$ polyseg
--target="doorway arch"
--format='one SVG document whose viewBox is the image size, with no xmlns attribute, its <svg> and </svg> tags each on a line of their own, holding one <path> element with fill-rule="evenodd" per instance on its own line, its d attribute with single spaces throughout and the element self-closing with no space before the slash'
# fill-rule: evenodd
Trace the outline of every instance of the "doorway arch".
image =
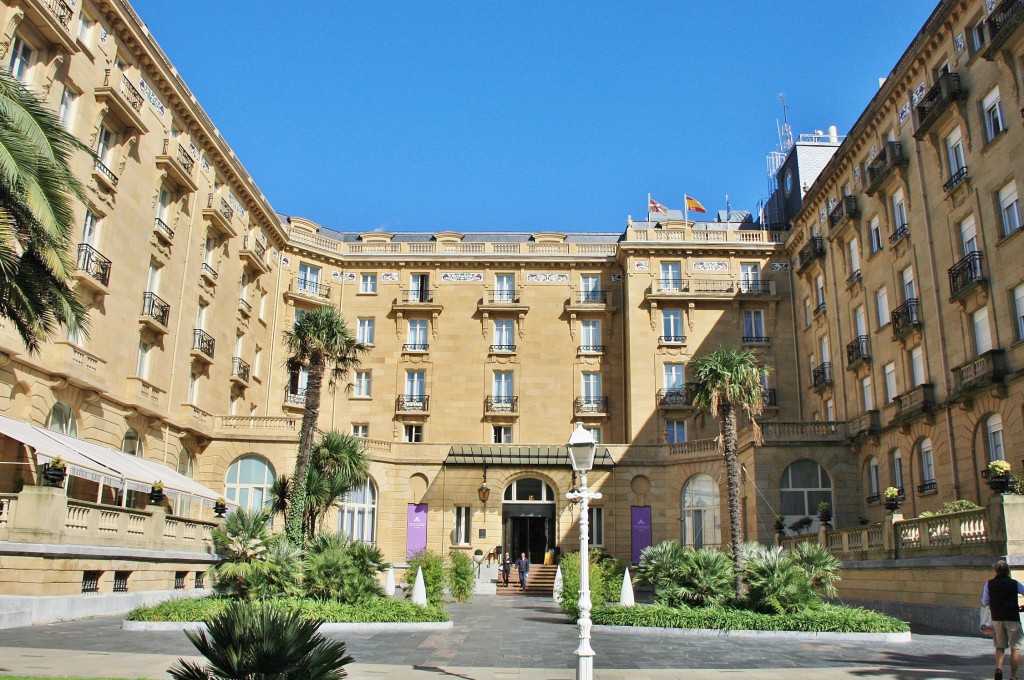
<svg viewBox="0 0 1024 680">
<path fill-rule="evenodd" d="M 515 558 L 522 552 L 526 553 L 531 563 L 542 564 L 546 552 L 553 549 L 556 541 L 555 529 L 556 503 L 557 497 L 551 484 L 537 477 L 525 476 L 511 481 L 504 491 L 502 505 L 502 533 L 503 549 Z"/>
</svg>

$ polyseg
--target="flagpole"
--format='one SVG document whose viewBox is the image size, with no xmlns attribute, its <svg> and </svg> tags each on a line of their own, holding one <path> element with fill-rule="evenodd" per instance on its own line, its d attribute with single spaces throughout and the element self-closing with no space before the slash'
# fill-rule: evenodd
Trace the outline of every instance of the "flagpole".
<svg viewBox="0 0 1024 680">
<path fill-rule="evenodd" d="M 651 194 L 652 193 L 648 192 L 648 222 L 650 222 L 651 214 Z"/>
<path fill-rule="evenodd" d="M 688 219 L 688 197 L 684 192 L 684 228 L 689 228 Z"/>
</svg>

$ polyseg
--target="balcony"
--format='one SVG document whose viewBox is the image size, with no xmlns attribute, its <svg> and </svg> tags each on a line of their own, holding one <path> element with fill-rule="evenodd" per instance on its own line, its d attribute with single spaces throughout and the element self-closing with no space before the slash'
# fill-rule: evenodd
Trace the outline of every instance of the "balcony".
<svg viewBox="0 0 1024 680">
<path fill-rule="evenodd" d="M 937 81 L 918 103 L 914 111 L 916 126 L 914 137 L 918 140 L 924 139 L 928 131 L 941 117 L 953 101 L 966 99 L 967 93 L 966 89 L 962 88 L 959 75 L 954 72 L 942 72 Z"/>
<path fill-rule="evenodd" d="M 870 349 L 869 336 L 865 335 L 860 335 L 855 339 L 846 345 L 846 350 L 848 363 L 846 369 L 850 370 L 854 369 L 858 366 L 866 364 L 870 361 Z"/>
<path fill-rule="evenodd" d="M 904 154 L 901 142 L 887 142 L 879 153 L 869 165 L 867 171 L 869 183 L 865 190 L 868 195 L 873 195 L 896 167 L 905 167 L 909 164 L 909 160 Z"/>
<path fill-rule="evenodd" d="M 145 292 L 143 296 L 143 303 L 140 315 L 140 322 L 156 332 L 163 334 L 167 333 L 167 326 L 169 317 L 170 305 L 157 296 L 154 292 Z"/>
<path fill-rule="evenodd" d="M 815 391 L 820 392 L 833 385 L 833 381 L 832 366 L 831 362 L 824 362 L 815 367 L 812 371 L 811 376 L 811 380 L 812 386 Z"/>
<path fill-rule="evenodd" d="M 401 291 L 403 304 L 431 304 L 434 302 L 432 289 L 424 288 L 414 288 L 410 289 L 402 289 Z"/>
<path fill-rule="evenodd" d="M 29 0 L 21 4 L 33 20 L 33 24 L 47 39 L 60 47 L 66 55 L 76 52 L 75 41 L 70 29 L 74 11 L 72 5 L 62 0 Z"/>
<path fill-rule="evenodd" d="M 814 261 L 825 258 L 825 250 L 822 237 L 812 237 L 804 247 L 799 252 L 797 269 L 797 273 L 802 274 Z"/>
<path fill-rule="evenodd" d="M 930 480 L 918 485 L 917 489 L 919 494 L 924 494 L 931 493 L 937 491 L 937 482 L 934 480 Z"/>
<path fill-rule="evenodd" d="M 848 436 L 855 441 L 871 436 L 877 435 L 881 431 L 880 415 L 878 410 L 869 410 L 848 422 Z"/>
<path fill-rule="evenodd" d="M 174 238 L 174 232 L 166 223 L 163 219 L 158 217 L 154 219 L 154 226 L 153 231 L 159 238 L 168 244 L 172 242 Z"/>
<path fill-rule="evenodd" d="M 771 280 L 729 279 L 657 279 L 645 293 L 645 298 L 649 300 L 662 300 L 669 301 L 684 298 L 735 297 L 758 297 L 775 295 L 775 281 Z"/>
<path fill-rule="evenodd" d="M 950 301 L 955 301 L 964 297 L 974 290 L 984 288 L 987 284 L 987 279 L 984 270 L 984 257 L 983 253 L 976 251 L 968 254 L 948 270 L 951 293 Z"/>
<path fill-rule="evenodd" d="M 954 390 L 956 398 L 962 398 L 992 385 L 999 385 L 1003 383 L 1006 373 L 1005 351 L 1001 349 L 993 349 L 953 369 L 954 379 Z"/>
<path fill-rule="evenodd" d="M 778 407 L 777 394 L 777 390 L 774 388 L 762 388 L 762 402 L 763 408 L 770 408 L 774 409 Z"/>
<path fill-rule="evenodd" d="M 990 61 L 994 60 L 1012 36 L 1024 21 L 1024 0 L 1004 0 L 991 13 L 987 21 L 990 42 L 983 54 L 983 58 Z"/>
<path fill-rule="evenodd" d="M 905 423 L 914 419 L 918 416 L 931 413 L 935 404 L 933 384 L 923 384 L 903 394 L 897 395 L 894 399 L 896 410 L 892 420 L 892 424 Z"/>
<path fill-rule="evenodd" d="M 241 386 L 247 386 L 250 380 L 250 365 L 239 357 L 232 357 L 231 381 Z"/>
<path fill-rule="evenodd" d="M 164 138 L 162 152 L 155 157 L 156 166 L 164 172 L 169 180 L 186 193 L 193 193 L 198 189 L 198 185 L 194 177 L 193 172 L 195 165 L 195 160 L 183 146 L 175 140 Z"/>
<path fill-rule="evenodd" d="M 484 408 L 485 414 L 494 415 L 505 415 L 518 414 L 518 396 L 487 396 L 484 401 Z"/>
<path fill-rule="evenodd" d="M 862 269 L 857 269 L 851 273 L 848 277 L 846 281 L 847 288 L 850 288 L 858 283 L 862 282 Z"/>
<path fill-rule="evenodd" d="M 408 343 L 403 345 L 401 350 L 405 353 L 423 353 L 428 351 L 429 347 L 429 343 Z"/>
<path fill-rule="evenodd" d="M 204 261 L 201 265 L 200 275 L 211 285 L 215 285 L 218 278 L 218 272 L 209 264 Z"/>
<path fill-rule="evenodd" d="M 206 363 L 211 363 L 214 356 L 215 346 L 215 339 L 202 329 L 194 329 L 191 350 L 192 357 L 197 359 Z"/>
<path fill-rule="evenodd" d="M 909 226 L 905 223 L 904 223 L 897 226 L 889 238 L 889 244 L 894 245 L 905 238 L 909 238 Z"/>
<path fill-rule="evenodd" d="M 237 233 L 234 222 L 234 211 L 228 203 L 223 197 L 218 198 L 215 194 L 211 193 L 208 196 L 206 208 L 202 209 L 202 216 L 219 232 L 229 238 L 237 237 Z"/>
<path fill-rule="evenodd" d="M 521 290 L 496 290 L 494 291 L 489 291 L 487 296 L 488 304 L 495 305 L 503 305 L 516 304 L 520 303 Z"/>
<path fill-rule="evenodd" d="M 426 395 L 404 395 L 396 398 L 395 405 L 396 413 L 402 413 L 421 414 L 429 412 L 429 397 Z"/>
<path fill-rule="evenodd" d="M 270 268 L 266 261 L 266 246 L 255 237 L 245 236 L 243 240 L 243 245 L 239 252 L 240 258 L 249 265 L 255 275 L 268 273 Z"/>
<path fill-rule="evenodd" d="M 659 345 L 681 345 L 686 344 L 688 338 L 684 335 L 665 335 L 659 336 L 658 341 Z"/>
<path fill-rule="evenodd" d="M 578 346 L 578 354 L 603 354 L 605 350 L 605 345 L 596 345 L 584 344 Z"/>
<path fill-rule="evenodd" d="M 670 388 L 658 390 L 656 396 L 658 407 L 664 409 L 693 409 L 693 398 L 695 390 L 695 384 L 691 383 L 687 383 L 684 387 L 678 388 Z"/>
<path fill-rule="evenodd" d="M 968 173 L 968 167 L 965 165 L 952 174 L 950 178 L 944 183 L 943 188 L 944 192 L 949 193 L 965 182 L 970 180 L 970 177 Z"/>
<path fill-rule="evenodd" d="M 771 280 L 740 280 L 738 288 L 738 293 L 742 296 L 770 296 L 775 294 L 775 281 Z"/>
<path fill-rule="evenodd" d="M 111 267 L 111 261 L 102 255 L 92 246 L 83 243 L 78 246 L 77 266 L 78 274 L 77 278 L 81 283 L 97 292 L 104 293 L 108 292 L 109 279 Z"/>
<path fill-rule="evenodd" d="M 53 343 L 56 350 L 54 354 L 56 360 L 47 362 L 47 368 L 53 375 L 65 378 L 69 383 L 85 389 L 102 393 L 106 391 L 104 378 L 106 377 L 104 369 L 106 362 L 101 358 L 72 343 L 64 341 L 58 341 Z"/>
<path fill-rule="evenodd" d="M 574 400 L 574 414 L 578 416 L 603 416 L 608 414 L 608 397 L 579 397 Z"/>
<path fill-rule="evenodd" d="M 824 314 L 827 310 L 826 302 L 822 301 L 814 308 L 813 313 L 813 317 L 816 318 Z"/>
<path fill-rule="evenodd" d="M 93 177 L 110 192 L 115 192 L 117 188 L 119 179 L 104 163 L 97 159 L 93 163 Z"/>
<path fill-rule="evenodd" d="M 770 336 L 756 335 L 758 336 L 742 336 L 742 344 L 747 345 L 765 345 L 770 344 Z"/>
<path fill-rule="evenodd" d="M 240 296 L 238 303 L 238 310 L 241 312 L 243 316 L 247 317 L 251 316 L 252 312 L 252 307 L 250 303 L 246 300 Z"/>
<path fill-rule="evenodd" d="M 127 75 L 116 69 L 107 68 L 105 72 L 103 85 L 96 88 L 95 95 L 98 105 L 106 105 L 110 114 L 128 128 L 133 129 L 140 135 L 144 135 L 148 131 L 142 115 L 144 98 L 137 88 L 132 84 Z"/>
<path fill-rule="evenodd" d="M 570 298 L 566 302 L 566 311 L 571 312 L 614 312 L 613 298 L 609 291 L 601 290 L 577 290 L 572 293 Z"/>
<path fill-rule="evenodd" d="M 330 284 L 322 284 L 317 280 L 295 277 L 290 281 L 288 290 L 285 292 L 285 296 L 294 300 L 298 300 L 320 304 L 330 304 L 331 287 Z"/>
<path fill-rule="evenodd" d="M 891 320 L 894 339 L 900 339 L 906 336 L 916 329 L 920 329 L 922 323 L 920 315 L 920 300 L 917 298 L 910 298 L 891 312 Z"/>
<path fill-rule="evenodd" d="M 517 348 L 517 344 L 493 344 L 489 346 L 489 353 L 494 354 L 508 354 L 515 353 Z"/>
<path fill-rule="evenodd" d="M 842 197 L 834 208 L 829 212 L 829 221 L 832 228 L 837 228 L 843 225 L 849 220 L 859 218 L 861 214 L 856 197 L 851 195 L 847 195 Z"/>
<path fill-rule="evenodd" d="M 284 404 L 285 408 L 300 409 L 304 409 L 306 402 L 306 388 L 296 388 L 289 386 L 286 390 L 284 400 Z"/>
</svg>

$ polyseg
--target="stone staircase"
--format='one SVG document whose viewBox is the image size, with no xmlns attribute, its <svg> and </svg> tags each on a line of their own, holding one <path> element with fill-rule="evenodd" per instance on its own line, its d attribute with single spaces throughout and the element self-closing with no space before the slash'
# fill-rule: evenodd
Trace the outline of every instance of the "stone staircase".
<svg viewBox="0 0 1024 680">
<path fill-rule="evenodd" d="M 513 595 L 522 594 L 552 597 L 557 569 L 556 565 L 531 565 L 525 590 L 519 590 L 518 574 L 514 568 L 510 575 L 509 586 L 505 587 L 499 582 L 497 588 L 497 595 Z"/>
</svg>

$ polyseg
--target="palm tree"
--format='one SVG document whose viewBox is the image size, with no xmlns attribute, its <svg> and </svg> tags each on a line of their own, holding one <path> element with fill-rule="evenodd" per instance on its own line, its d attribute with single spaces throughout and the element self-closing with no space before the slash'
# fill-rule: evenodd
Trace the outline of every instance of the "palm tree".
<svg viewBox="0 0 1024 680">
<path fill-rule="evenodd" d="M 78 333 L 87 327 L 87 309 L 75 295 L 68 282 L 75 268 L 71 253 L 74 220 L 73 199 L 85 201 L 84 189 L 70 169 L 71 156 L 77 150 L 90 151 L 63 127 L 56 116 L 6 70 L 0 70 L 0 317 L 11 321 L 30 353 L 38 352 L 41 342 L 62 328 Z"/>
<path fill-rule="evenodd" d="M 740 471 L 738 457 L 737 409 L 742 409 L 750 419 L 756 438 L 760 433 L 755 420 L 763 411 L 763 389 L 761 378 L 764 369 L 750 350 L 740 352 L 726 348 L 720 348 L 689 363 L 695 383 L 693 403 L 698 410 L 719 419 L 721 440 L 726 464 L 731 545 L 734 576 L 734 590 L 737 598 L 742 597 L 742 575 L 740 493 Z"/>
<path fill-rule="evenodd" d="M 320 406 L 322 385 L 326 373 L 331 389 L 353 367 L 359 364 L 359 356 L 369 350 L 366 345 L 357 341 L 336 309 L 324 305 L 302 315 L 293 328 L 284 331 L 283 338 L 290 354 L 288 365 L 292 371 L 303 369 L 308 371 L 305 399 L 305 409 L 302 421 L 297 459 L 289 496 L 285 531 L 289 541 L 301 546 L 307 502 L 307 473 Z"/>
</svg>

